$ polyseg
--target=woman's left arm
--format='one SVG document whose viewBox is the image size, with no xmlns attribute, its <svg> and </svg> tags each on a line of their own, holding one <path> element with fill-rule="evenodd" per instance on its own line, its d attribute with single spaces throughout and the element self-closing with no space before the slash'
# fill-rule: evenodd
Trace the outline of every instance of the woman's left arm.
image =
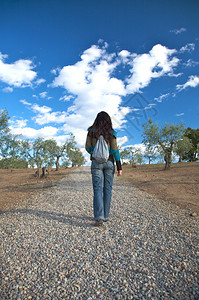
<svg viewBox="0 0 199 300">
<path fill-rule="evenodd" d="M 118 176 L 121 176 L 122 175 L 122 168 L 120 159 L 120 155 L 119 150 L 117 145 L 117 141 L 115 137 L 114 136 L 111 140 L 111 154 L 113 155 L 116 162 L 118 174 Z M 121 172 L 119 172 L 120 170 Z"/>
</svg>

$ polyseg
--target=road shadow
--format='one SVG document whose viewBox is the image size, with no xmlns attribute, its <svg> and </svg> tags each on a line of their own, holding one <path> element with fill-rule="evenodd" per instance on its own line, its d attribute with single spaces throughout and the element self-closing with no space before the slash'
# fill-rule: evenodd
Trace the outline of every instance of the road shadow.
<svg viewBox="0 0 199 300">
<path fill-rule="evenodd" d="M 4 214 L 19 213 L 27 215 L 28 214 L 33 215 L 37 217 L 44 218 L 50 220 L 54 220 L 62 223 L 69 224 L 73 226 L 84 227 L 88 227 L 93 226 L 93 218 L 89 216 L 85 215 L 81 216 L 66 214 L 64 214 L 56 212 L 52 212 L 40 210 L 27 209 L 25 208 L 23 209 L 16 209 L 5 211 L 0 211 L 0 214 Z"/>
</svg>

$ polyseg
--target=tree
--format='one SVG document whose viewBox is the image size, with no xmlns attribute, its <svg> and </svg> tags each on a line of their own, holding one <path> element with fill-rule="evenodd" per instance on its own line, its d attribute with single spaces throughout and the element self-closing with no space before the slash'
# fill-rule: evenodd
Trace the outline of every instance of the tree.
<svg viewBox="0 0 199 300">
<path fill-rule="evenodd" d="M 42 166 L 47 166 L 49 162 L 48 149 L 44 139 L 42 138 L 38 138 L 32 142 L 28 140 L 21 141 L 21 154 L 22 158 L 26 159 L 31 167 L 33 167 L 36 165 L 38 170 L 37 173 L 39 177 L 39 170 Z"/>
<path fill-rule="evenodd" d="M 120 151 L 120 155 L 122 163 L 123 165 L 124 159 L 131 161 L 129 160 L 132 160 L 132 147 L 127 147 L 129 148 L 126 148 Z"/>
<path fill-rule="evenodd" d="M 76 166 L 80 166 L 84 164 L 85 160 L 80 149 L 76 148 L 75 149 L 71 149 L 68 154 L 69 160 L 71 161 L 72 165 L 72 167 Z"/>
<path fill-rule="evenodd" d="M 57 144 L 56 153 L 56 170 L 60 169 L 59 168 L 59 159 L 64 156 L 67 155 L 68 145 L 68 141 L 66 141 L 63 145 L 59 146 Z"/>
<path fill-rule="evenodd" d="M 146 148 L 144 152 L 144 157 L 148 159 L 149 164 L 151 164 L 152 161 L 156 159 L 157 159 L 158 155 L 157 157 L 157 152 L 155 148 L 156 147 L 149 146 L 147 147 Z"/>
<path fill-rule="evenodd" d="M 144 161 L 143 154 L 140 148 L 135 148 L 132 153 L 134 163 L 136 164 L 139 163 L 137 164 L 142 164 Z"/>
<path fill-rule="evenodd" d="M 8 124 L 9 118 L 8 113 L 6 109 L 2 110 L 0 110 L 0 138 L 1 138 L 6 135 L 9 134 L 10 130 L 8 126 Z"/>
<path fill-rule="evenodd" d="M 14 168 L 19 168 L 19 167 L 23 168 L 27 166 L 26 162 L 22 159 L 20 157 L 20 151 L 19 153 L 20 147 L 20 142 L 17 138 L 19 137 L 11 135 L 10 130 L 8 125 L 9 119 L 8 113 L 6 109 L 3 110 L 0 110 L 0 156 L 2 157 L 0 163 L 0 167 L 9 169 L 9 168 L 13 169 Z"/>
<path fill-rule="evenodd" d="M 169 169 L 171 164 L 172 158 L 172 154 L 174 147 L 175 143 L 182 138 L 184 131 L 184 124 L 176 125 L 167 123 L 163 126 L 161 127 L 160 128 L 158 124 L 153 123 L 152 119 L 148 119 L 148 123 L 143 124 L 143 128 L 144 128 L 142 136 L 143 136 L 143 142 L 147 147 L 151 147 L 153 146 L 157 148 L 158 148 L 159 145 L 164 154 L 165 165 L 165 169 Z"/>
<path fill-rule="evenodd" d="M 183 136 L 183 138 L 176 143 L 174 148 L 174 152 L 179 156 L 179 162 L 183 161 L 182 160 L 182 157 L 186 155 L 191 149 L 192 147 L 192 143 L 191 143 L 189 138 L 185 136 Z"/>
<path fill-rule="evenodd" d="M 61 166 L 63 168 L 68 168 L 70 165 L 70 161 L 68 157 L 64 157 L 62 161 Z"/>
<path fill-rule="evenodd" d="M 129 163 L 132 164 L 136 165 L 137 163 L 142 164 L 144 160 L 143 158 L 143 154 L 140 148 L 126 147 L 128 148 L 126 148 L 121 151 L 120 150 L 120 155 L 122 162 L 122 164 L 124 159 L 128 160 Z"/>
<path fill-rule="evenodd" d="M 21 158 L 7 157 L 0 159 L 0 169 L 23 169 L 28 168 L 28 164 L 27 161 Z"/>
<path fill-rule="evenodd" d="M 6 109 L 2 110 L 0 110 L 0 156 L 5 157 L 7 156 L 8 150 L 9 149 L 8 144 L 11 138 L 10 130 L 8 125 L 9 119 L 8 113 Z"/>
<path fill-rule="evenodd" d="M 189 127 L 185 130 L 185 132 L 184 136 L 188 137 L 191 143 L 192 143 L 192 147 L 187 153 L 183 155 L 183 160 L 196 161 L 197 159 L 198 149 L 197 151 L 197 146 L 199 142 L 199 129 L 193 129 Z"/>
<path fill-rule="evenodd" d="M 77 146 L 77 144 L 75 140 L 75 136 L 72 134 L 71 133 L 70 139 L 67 144 L 67 155 L 72 165 L 72 167 L 75 166 L 80 166 L 84 164 L 85 160 L 83 155 L 81 151 Z"/>
<path fill-rule="evenodd" d="M 49 165 L 53 165 L 55 162 L 56 167 L 56 171 L 60 170 L 59 169 L 59 162 L 60 158 L 67 154 L 66 149 L 67 151 L 67 146 L 68 142 L 67 141 L 62 145 L 59 146 L 55 140 L 53 139 L 48 139 L 50 140 L 46 140 L 45 143 L 46 149 L 48 153 L 49 163 Z"/>
</svg>

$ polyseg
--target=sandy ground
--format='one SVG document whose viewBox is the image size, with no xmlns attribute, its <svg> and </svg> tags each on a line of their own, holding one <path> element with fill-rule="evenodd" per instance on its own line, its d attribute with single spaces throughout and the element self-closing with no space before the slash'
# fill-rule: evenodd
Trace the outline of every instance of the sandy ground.
<svg viewBox="0 0 199 300">
<path fill-rule="evenodd" d="M 155 194 L 158 198 L 175 204 L 182 208 L 187 209 L 192 213 L 193 212 L 199 214 L 199 165 L 198 161 L 193 163 L 178 163 L 172 164 L 171 170 L 164 170 L 164 165 L 145 165 L 137 166 L 137 168 L 133 168 L 129 165 L 123 166 L 123 176 L 122 180 L 126 180 L 126 179 L 141 190 L 148 192 L 150 194 Z"/>
</svg>

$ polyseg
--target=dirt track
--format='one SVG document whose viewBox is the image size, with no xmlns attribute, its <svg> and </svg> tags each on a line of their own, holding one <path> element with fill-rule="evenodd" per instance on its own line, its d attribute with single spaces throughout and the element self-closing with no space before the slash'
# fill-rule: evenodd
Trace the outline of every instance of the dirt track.
<svg viewBox="0 0 199 300">
<path fill-rule="evenodd" d="M 131 184 L 115 176 L 110 218 L 101 228 L 93 226 L 92 189 L 90 167 L 81 167 L 71 171 L 55 186 L 45 189 L 41 189 L 27 200 L 6 211 L 0 213 L 0 224 L 1 228 L 0 237 L 2 258 L 1 265 L 2 275 L 0 296 L 1 300 L 14 299 L 111 299 L 190 299 L 196 300 L 199 296 L 197 251 L 198 241 L 198 218 L 193 218 L 185 211 L 174 205 L 141 191 Z"/>
</svg>

